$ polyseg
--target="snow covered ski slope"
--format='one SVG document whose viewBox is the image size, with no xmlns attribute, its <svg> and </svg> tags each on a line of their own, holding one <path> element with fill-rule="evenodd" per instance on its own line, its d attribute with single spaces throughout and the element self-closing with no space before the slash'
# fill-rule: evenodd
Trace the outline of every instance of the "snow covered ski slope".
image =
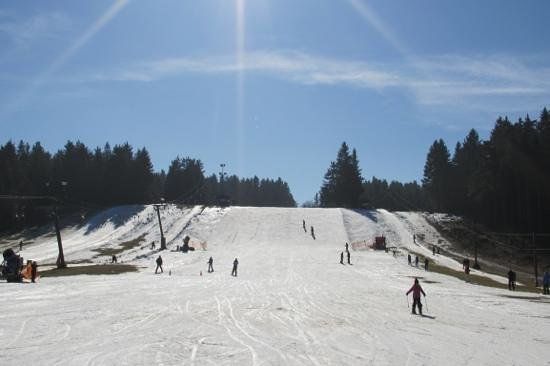
<svg viewBox="0 0 550 366">
<path fill-rule="evenodd" d="M 197 207 L 182 209 L 171 206 L 163 214 L 169 250 L 162 252 L 164 274 L 154 275 L 156 253 L 146 245 L 120 254 L 125 260 L 142 267 L 139 272 L 108 276 L 84 276 L 45 278 L 37 285 L 0 284 L 4 297 L 0 325 L 1 336 L 0 365 L 31 364 L 46 365 L 395 365 L 550 365 L 550 298 L 524 294 L 528 299 L 507 297 L 509 292 L 465 283 L 456 279 L 410 267 L 403 257 L 375 251 L 351 251 L 351 265 L 339 265 L 339 256 L 346 242 L 370 240 L 376 235 L 385 233 L 392 245 L 403 247 L 411 246 L 413 228 L 397 215 L 386 211 L 360 213 L 339 209 L 299 209 L 234 207 L 226 209 Z M 110 245 L 145 235 L 145 245 L 160 236 L 150 207 L 143 207 L 117 226 L 108 220 L 90 231 L 84 228 L 72 230 L 72 236 L 67 234 L 67 260 L 92 258 L 94 254 L 88 248 Z M 411 316 L 405 295 L 415 276 L 419 277 L 427 297 L 426 317 Z M 22 252 L 46 259 L 54 258 L 52 238 L 38 238 Z M 185 254 L 171 251 L 188 234 L 193 242 L 207 242 L 207 249 Z M 238 277 L 229 276 L 234 258 L 239 260 Z M 214 258 L 214 273 L 206 273 L 209 256 Z M 310 235 L 310 226 L 314 226 L 316 239 Z M 306 221 L 307 233 L 302 229 L 302 220 Z"/>
</svg>

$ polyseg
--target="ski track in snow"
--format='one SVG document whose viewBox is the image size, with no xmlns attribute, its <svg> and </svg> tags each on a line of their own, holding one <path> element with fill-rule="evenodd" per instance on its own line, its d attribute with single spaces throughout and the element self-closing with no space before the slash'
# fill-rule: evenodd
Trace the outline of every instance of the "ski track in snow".
<svg viewBox="0 0 550 366">
<path fill-rule="evenodd" d="M 0 355 L 0 365 L 31 363 L 43 365 L 318 365 L 550 365 L 550 298 L 537 302 L 538 295 L 530 294 L 531 300 L 507 298 L 508 291 L 471 285 L 456 279 L 410 267 L 403 257 L 369 250 L 351 252 L 352 266 L 337 263 L 345 242 L 372 241 L 375 235 L 385 234 L 390 245 L 431 255 L 431 249 L 413 244 L 412 234 L 421 230 L 429 233 L 429 240 L 437 242 L 437 234 L 419 213 L 391 213 L 387 211 L 353 211 L 342 209 L 213 208 L 168 206 L 161 212 L 169 250 L 162 252 L 165 274 L 154 275 L 156 251 L 149 248 L 150 241 L 160 242 L 156 214 L 151 206 L 122 209 L 130 213 L 117 221 L 108 217 L 116 214 L 115 208 L 94 218 L 93 225 L 65 229 L 63 233 L 67 260 L 89 259 L 98 254 L 91 249 L 113 247 L 143 235 L 145 239 L 139 246 L 121 254 L 120 258 L 143 268 L 138 272 L 111 276 L 86 276 L 43 278 L 38 285 L 0 284 L 9 301 L 4 302 L 0 328 L 4 341 Z M 415 275 L 433 283 L 422 283 L 427 294 L 424 311 L 436 319 L 411 316 L 405 295 Z M 46 261 L 54 261 L 57 247 L 54 238 L 43 235 L 34 239 L 22 252 L 25 257 Z M 171 252 L 187 234 L 194 243 L 207 241 L 208 249 L 187 253 Z M 230 275 L 234 257 L 239 259 L 238 278 Z M 439 255 L 435 260 L 453 267 L 457 262 Z M 214 273 L 207 273 L 207 259 L 214 257 Z M 316 240 L 310 236 L 309 226 L 315 226 Z M 302 229 L 302 219 L 306 219 L 307 233 Z"/>
</svg>

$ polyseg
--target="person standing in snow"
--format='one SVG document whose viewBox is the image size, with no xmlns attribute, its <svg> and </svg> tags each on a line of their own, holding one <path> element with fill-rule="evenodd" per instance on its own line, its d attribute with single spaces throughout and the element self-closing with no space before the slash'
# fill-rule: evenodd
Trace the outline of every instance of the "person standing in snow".
<svg viewBox="0 0 550 366">
<path fill-rule="evenodd" d="M 314 227 L 312 226 L 310 227 L 311 233 L 311 235 L 314 240 L 315 238 Z"/>
<path fill-rule="evenodd" d="M 428 271 L 429 261 L 427 257 L 426 257 L 424 261 L 424 267 L 425 271 Z"/>
<path fill-rule="evenodd" d="M 426 295 L 422 288 L 419 284 L 419 282 L 417 278 L 415 278 L 413 286 L 407 291 L 406 296 L 408 296 L 408 294 L 412 292 L 413 294 L 413 301 L 412 314 L 416 314 L 416 307 L 418 306 L 420 316 L 421 314 L 422 316 L 422 311 L 421 294 Z"/>
<path fill-rule="evenodd" d="M 233 267 L 231 275 L 235 277 L 237 277 L 237 271 L 238 263 L 239 263 L 237 258 L 236 257 L 233 263 Z"/>
<path fill-rule="evenodd" d="M 543 294 L 550 295 L 550 273 L 547 269 L 544 273 L 543 278 Z"/>
<path fill-rule="evenodd" d="M 21 240 L 19 244 L 20 251 L 22 251 L 23 247 L 23 241 Z"/>
<path fill-rule="evenodd" d="M 346 252 L 349 252 L 349 245 L 346 241 L 345 248 Z"/>
<path fill-rule="evenodd" d="M 508 287 L 510 291 L 515 291 L 515 288 L 516 274 L 511 268 L 508 273 Z"/>
<path fill-rule="evenodd" d="M 31 282 L 34 283 L 35 283 L 36 278 L 37 274 L 37 263 L 36 261 L 32 261 L 31 268 Z"/>
<path fill-rule="evenodd" d="M 348 264 L 352 265 L 351 264 L 350 257 L 350 253 L 348 250 L 347 255 L 347 260 Z"/>
<path fill-rule="evenodd" d="M 213 259 L 214 258 L 210 257 L 207 263 L 208 263 L 208 273 L 210 273 L 214 272 L 213 265 Z"/>
<path fill-rule="evenodd" d="M 344 252 L 341 252 L 340 255 L 340 264 L 344 264 L 343 260 L 344 256 Z"/>
<path fill-rule="evenodd" d="M 157 259 L 156 260 L 157 268 L 156 266 L 155 274 L 157 274 L 159 267 L 161 271 L 161 273 L 163 273 L 163 269 L 162 267 L 163 261 L 160 255 L 159 255 Z"/>
<path fill-rule="evenodd" d="M 413 234 L 413 243 L 416 244 L 416 236 L 417 235 Z"/>
<path fill-rule="evenodd" d="M 415 266 L 418 267 L 419 259 L 417 255 L 415 257 Z"/>
<path fill-rule="evenodd" d="M 408 264 L 411 265 L 412 265 L 412 259 L 410 254 L 408 254 Z"/>
<path fill-rule="evenodd" d="M 304 232 L 308 233 L 307 232 L 305 220 L 304 219 L 303 222 L 303 228 Z"/>
</svg>

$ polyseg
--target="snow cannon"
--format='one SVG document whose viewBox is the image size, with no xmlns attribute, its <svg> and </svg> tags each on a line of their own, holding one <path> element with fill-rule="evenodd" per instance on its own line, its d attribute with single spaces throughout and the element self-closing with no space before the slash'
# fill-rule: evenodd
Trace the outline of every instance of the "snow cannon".
<svg viewBox="0 0 550 366">
<path fill-rule="evenodd" d="M 3 277 L 9 282 L 21 282 L 22 280 L 21 272 L 22 264 L 22 258 L 18 255 L 10 248 L 7 248 L 3 253 L 4 263 L 3 261 L 1 272 Z"/>
</svg>

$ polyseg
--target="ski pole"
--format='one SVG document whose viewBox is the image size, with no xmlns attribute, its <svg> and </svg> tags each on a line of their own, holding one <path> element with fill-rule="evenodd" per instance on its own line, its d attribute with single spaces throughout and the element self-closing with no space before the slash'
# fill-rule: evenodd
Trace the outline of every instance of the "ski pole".
<svg viewBox="0 0 550 366">
<path fill-rule="evenodd" d="M 428 306 L 425 294 L 424 297 L 426 305 L 426 311 L 429 312 Z"/>
</svg>

